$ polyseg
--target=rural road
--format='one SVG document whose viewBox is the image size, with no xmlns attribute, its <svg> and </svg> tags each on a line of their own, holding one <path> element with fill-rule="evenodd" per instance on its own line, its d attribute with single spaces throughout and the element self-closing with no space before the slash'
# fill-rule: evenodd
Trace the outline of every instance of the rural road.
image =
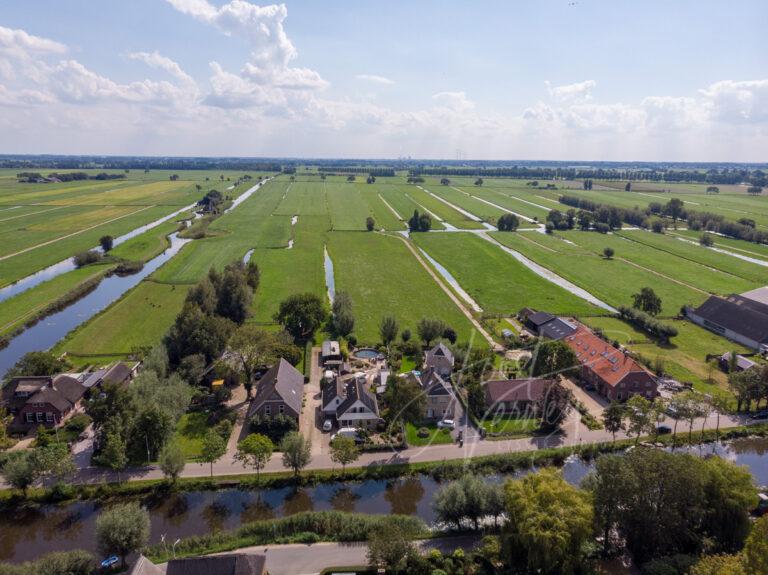
<svg viewBox="0 0 768 575">
<path fill-rule="evenodd" d="M 316 575 L 326 568 L 331 567 L 358 566 L 367 564 L 367 546 L 364 542 L 354 543 L 323 543 L 255 546 L 235 550 L 228 553 L 266 554 L 266 566 L 270 575 Z M 450 553 L 459 548 L 467 550 L 474 548 L 478 541 L 477 536 L 458 536 L 423 540 L 416 543 L 421 553 L 426 553 L 433 549 L 437 549 L 444 553 Z M 158 566 L 165 570 L 166 564 Z"/>
<path fill-rule="evenodd" d="M 608 442 L 612 440 L 612 435 L 604 430 L 588 430 L 579 420 L 578 413 L 573 410 L 560 434 L 499 441 L 481 440 L 478 436 L 467 434 L 463 448 L 454 443 L 410 448 L 398 451 L 370 453 L 363 453 L 353 466 L 360 467 L 380 465 L 414 463 L 466 458 L 515 452 L 532 452 L 539 449 L 554 447 L 574 447 L 599 442 Z M 87 467 L 79 470 L 73 479 L 73 483 L 100 483 L 106 481 L 117 481 L 116 473 L 101 468 Z M 226 457 L 213 465 L 213 476 L 252 474 L 252 470 L 244 468 L 240 463 Z M 136 480 L 159 479 L 164 476 L 158 467 L 152 466 L 121 471 L 121 480 Z M 207 477 L 211 474 L 209 464 L 187 463 L 180 477 Z M 313 456 L 306 470 L 332 469 L 336 467 L 327 453 Z M 720 429 L 749 424 L 750 420 L 745 416 L 720 416 Z M 266 472 L 284 472 L 281 455 L 275 453 L 262 471 Z M 711 414 L 705 422 L 705 429 L 714 429 L 717 424 L 717 417 Z M 687 425 L 681 422 L 677 429 L 680 434 L 687 434 Z M 694 433 L 701 429 L 702 419 L 694 422 Z M 618 433 L 617 439 L 626 438 L 626 434 Z M 665 421 L 665 425 L 673 426 L 673 421 Z"/>
</svg>

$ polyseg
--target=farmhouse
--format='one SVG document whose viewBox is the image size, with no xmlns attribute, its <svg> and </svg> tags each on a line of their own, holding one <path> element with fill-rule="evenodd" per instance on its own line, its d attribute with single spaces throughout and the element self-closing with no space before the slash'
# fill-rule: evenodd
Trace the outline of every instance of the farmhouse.
<svg viewBox="0 0 768 575">
<path fill-rule="evenodd" d="M 36 426 L 55 427 L 60 425 L 79 408 L 87 389 L 83 384 L 84 377 L 80 374 L 61 374 L 53 376 L 25 376 L 13 378 L 3 389 L 2 401 L 0 403 L 14 418 L 9 427 L 12 432 L 23 433 Z"/>
<path fill-rule="evenodd" d="M 585 383 L 593 385 L 599 393 L 609 400 L 623 401 L 634 395 L 641 395 L 649 399 L 657 396 L 657 380 L 650 372 L 629 356 L 601 339 L 583 324 L 578 324 L 577 329 L 563 340 L 574 352 L 581 365 L 580 377 Z"/>
<path fill-rule="evenodd" d="M 686 317 L 693 322 L 731 340 L 756 350 L 762 353 L 768 351 L 768 305 L 763 300 L 763 291 L 755 290 L 741 295 L 733 294 L 727 297 L 710 296 L 702 305 L 695 309 L 686 308 Z"/>
<path fill-rule="evenodd" d="M 497 412 L 521 414 L 533 414 L 536 410 L 539 401 L 544 398 L 551 386 L 555 383 L 554 379 L 529 378 L 531 379 L 491 380 L 483 383 L 486 408 L 491 412 Z"/>
<path fill-rule="evenodd" d="M 441 342 L 426 352 L 424 367 L 425 372 L 431 369 L 436 371 L 441 377 L 449 377 L 453 371 L 454 365 L 454 356 L 450 349 Z"/>
<path fill-rule="evenodd" d="M 301 410 L 303 398 L 304 376 L 288 362 L 282 358 L 267 371 L 257 383 L 257 391 L 248 413 L 248 419 L 256 415 L 270 417 L 277 415 L 284 415 L 298 420 Z"/>
</svg>

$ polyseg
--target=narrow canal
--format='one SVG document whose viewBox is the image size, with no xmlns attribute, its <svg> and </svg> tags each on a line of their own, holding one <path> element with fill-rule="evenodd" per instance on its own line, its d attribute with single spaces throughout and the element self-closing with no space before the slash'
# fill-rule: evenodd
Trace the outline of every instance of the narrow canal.
<svg viewBox="0 0 768 575">
<path fill-rule="evenodd" d="M 375 514 L 402 514 L 418 516 L 430 525 L 435 519 L 431 501 L 441 484 L 427 475 L 392 480 L 373 480 L 358 482 L 334 482 L 299 488 L 289 487 L 258 490 L 225 489 L 217 491 L 196 491 L 143 498 L 151 517 L 151 544 L 159 543 L 163 534 L 167 540 L 235 528 L 250 521 L 281 517 L 304 511 L 334 510 Z M 80 548 L 95 551 L 95 522 L 102 504 L 91 501 L 79 501 L 60 505 L 32 505 L 0 513 L 0 561 L 18 562 L 39 557 L 43 549 L 47 552 Z M 723 444 L 689 448 L 692 453 L 704 455 L 716 452 L 728 460 L 749 467 L 757 485 L 768 485 L 768 439 L 746 438 Z M 565 477 L 571 484 L 578 484 L 594 466 L 577 458 L 569 458 L 562 469 Z M 508 477 L 492 476 L 486 479 L 490 482 L 500 482 Z"/>
</svg>

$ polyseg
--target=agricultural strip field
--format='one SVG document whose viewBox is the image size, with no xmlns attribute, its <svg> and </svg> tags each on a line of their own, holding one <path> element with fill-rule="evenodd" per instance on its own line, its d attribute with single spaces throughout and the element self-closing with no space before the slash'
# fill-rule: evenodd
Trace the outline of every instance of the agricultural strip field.
<svg viewBox="0 0 768 575">
<path fill-rule="evenodd" d="M 414 211 L 424 212 L 423 207 L 417 204 L 411 197 L 404 194 L 400 186 L 378 186 L 379 192 L 384 201 L 386 201 L 406 222 L 412 216 Z M 442 230 L 446 228 L 438 221 L 433 218 L 432 225 L 432 230 Z M 405 188 L 410 190 L 410 187 Z"/>
<path fill-rule="evenodd" d="M 269 216 L 279 202 L 289 182 L 281 181 L 268 183 L 235 209 L 214 221 L 209 228 L 210 237 L 190 242 L 172 259 L 97 316 L 71 333 L 55 347 L 56 351 L 66 352 L 87 362 L 89 358 L 102 355 L 112 358 L 128 355 L 134 347 L 155 345 L 169 329 L 182 307 L 188 289 L 206 274 L 211 267 L 222 268 L 228 263 L 241 259 L 249 249 L 262 243 L 267 245 L 280 244 L 285 247 L 290 236 L 290 216 Z M 142 236 L 138 236 L 128 242 L 136 242 Z M 283 248 L 270 251 L 288 251 Z"/>
<path fill-rule="evenodd" d="M 273 249 L 261 247 L 255 249 L 250 260 L 257 263 L 261 272 L 260 286 L 255 295 L 252 308 L 253 314 L 251 321 L 263 324 L 274 323 L 273 316 L 278 310 L 280 302 L 293 294 L 309 292 L 317 295 L 327 302 L 323 260 L 323 247 L 330 228 L 330 219 L 326 216 L 304 216 L 299 218 L 295 228 L 295 237 L 292 249 Z M 355 236 L 363 236 L 363 233 L 354 233 Z"/>
<path fill-rule="evenodd" d="M 60 353 L 66 351 L 68 355 L 83 359 L 101 356 L 128 356 L 135 347 L 151 345 L 159 341 L 174 321 L 182 306 L 189 286 L 166 285 L 144 280 L 101 313 L 69 334 L 54 347 L 54 353 Z"/>
<path fill-rule="evenodd" d="M 398 190 L 425 208 L 430 212 L 446 222 L 460 229 L 483 229 L 482 224 L 471 219 L 418 187 L 410 185 L 398 186 Z M 421 213 L 425 210 L 420 209 Z"/>
<path fill-rule="evenodd" d="M 298 215 L 328 215 L 328 210 L 324 185 L 313 182 L 296 181 L 288 184 L 284 196 L 277 207 L 274 211 L 274 215 L 285 215 L 289 216 Z"/>
<path fill-rule="evenodd" d="M 710 369 L 705 360 L 707 354 L 719 354 L 734 350 L 740 353 L 750 351 L 745 348 L 718 336 L 686 320 L 673 321 L 673 325 L 678 331 L 678 336 L 672 338 L 670 344 L 659 344 L 650 339 L 646 333 L 619 319 L 606 317 L 585 318 L 586 323 L 595 328 L 601 328 L 609 340 L 616 340 L 653 361 L 658 357 L 664 362 L 665 372 L 677 380 L 692 382 L 697 390 L 707 393 L 716 393 L 727 394 L 727 376 L 718 368 Z"/>
<path fill-rule="evenodd" d="M 714 247 L 736 252 L 747 256 L 768 261 L 768 245 L 764 244 L 759 244 L 752 242 L 710 234 L 713 241 Z M 702 234 L 702 231 L 684 230 L 667 230 L 666 235 L 673 237 L 680 237 L 688 239 L 692 241 L 698 242 Z"/>
<path fill-rule="evenodd" d="M 501 243 L 521 253 L 530 259 L 554 272 L 615 307 L 622 305 L 631 305 L 633 295 L 645 286 L 652 287 L 662 299 L 662 316 L 675 316 L 682 306 L 686 304 L 698 305 L 706 299 L 708 294 L 677 283 L 618 259 L 608 260 L 588 249 L 570 244 L 559 238 L 536 233 L 520 233 L 490 232 L 491 236 Z"/>
<path fill-rule="evenodd" d="M 453 204 L 488 222 L 494 222 L 507 212 L 483 202 L 470 196 L 467 192 L 462 192 L 450 186 L 439 185 L 426 188 L 431 192 L 443 198 Z"/>
<path fill-rule="evenodd" d="M 768 267 L 762 266 L 724 254 L 716 252 L 700 245 L 688 243 L 667 234 L 659 234 L 641 231 L 624 231 L 614 234 L 658 251 L 652 255 L 662 256 L 671 254 L 675 256 L 699 263 L 715 270 L 730 274 L 732 278 L 746 281 L 756 286 L 768 284 Z M 731 291 L 740 291 L 739 282 L 735 282 Z M 713 277 L 719 274 L 713 273 L 707 275 Z M 676 257 L 673 262 L 678 263 Z"/>
<path fill-rule="evenodd" d="M 549 210 L 531 204 L 543 204 L 538 198 L 533 197 L 529 198 L 523 195 L 523 190 L 517 191 L 516 189 L 511 195 L 506 192 L 510 191 L 499 188 L 469 187 L 462 187 L 461 190 L 472 195 L 485 200 L 514 212 L 530 218 L 536 218 L 540 221 L 544 221 Z"/>
<path fill-rule="evenodd" d="M 661 251 L 650 242 L 655 240 L 650 232 L 640 232 L 642 236 L 635 236 L 639 241 L 634 241 L 617 234 L 600 234 L 593 232 L 570 231 L 557 233 L 579 247 L 590 251 L 596 256 L 602 256 L 604 247 L 612 247 L 615 252 L 613 260 L 620 261 L 625 260 L 652 273 L 656 273 L 659 280 L 674 281 L 708 293 L 722 294 L 745 291 L 761 285 L 759 281 L 751 281 L 718 268 L 708 266 L 683 257 L 673 252 L 674 246 L 668 251 Z M 729 256 L 714 252 L 716 262 L 727 268 L 730 260 L 740 261 Z M 682 251 L 688 246 L 678 240 L 669 239 L 669 241 L 679 243 Z M 754 266 L 756 272 L 760 272 L 759 266 Z M 643 243 L 647 236 L 650 241 Z"/>
<path fill-rule="evenodd" d="M 412 234 L 413 241 L 448 270 L 461 286 L 488 313 L 512 316 L 525 306 L 558 314 L 577 315 L 596 315 L 603 311 L 534 273 L 499 247 L 473 234 L 464 233 L 436 234 Z"/>
<path fill-rule="evenodd" d="M 332 230 L 366 230 L 366 218 L 372 215 L 370 206 L 357 189 L 361 186 L 365 186 L 369 184 L 345 183 L 323 183 L 331 216 Z"/>
<path fill-rule="evenodd" d="M 108 265 L 94 265 L 70 271 L 4 301 L 0 302 L 0 338 L 18 329 L 55 301 L 84 283 L 102 277 L 114 266 Z"/>
<path fill-rule="evenodd" d="M 371 343 L 379 341 L 379 324 L 382 317 L 391 313 L 398 321 L 400 330 L 408 328 L 415 334 L 418 321 L 424 317 L 441 319 L 456 330 L 460 340 L 469 341 L 473 326 L 460 310 L 442 290 L 409 251 L 402 238 L 374 233 L 332 232 L 328 238 L 328 250 L 334 266 L 336 291 L 345 290 L 351 295 L 356 321 L 354 332 L 360 342 Z"/>
</svg>

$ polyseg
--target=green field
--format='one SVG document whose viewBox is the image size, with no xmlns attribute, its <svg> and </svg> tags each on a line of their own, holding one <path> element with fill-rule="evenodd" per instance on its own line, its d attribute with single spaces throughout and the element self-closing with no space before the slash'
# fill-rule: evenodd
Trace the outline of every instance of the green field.
<svg viewBox="0 0 768 575">
<path fill-rule="evenodd" d="M 672 316 L 677 314 L 682 306 L 688 304 L 698 305 L 708 297 L 707 293 L 675 282 L 616 258 L 609 260 L 586 248 L 570 244 L 560 238 L 536 233 L 517 233 L 491 232 L 494 238 L 591 293 L 614 307 L 631 304 L 633 295 L 645 286 L 652 287 L 662 299 L 662 316 Z M 592 234 L 602 240 L 606 237 L 592 232 L 579 232 L 586 235 Z"/>
<path fill-rule="evenodd" d="M 410 252 L 402 239 L 375 233 L 333 232 L 328 237 L 328 250 L 334 266 L 336 290 L 348 290 L 352 299 L 356 322 L 354 332 L 360 342 L 374 343 L 380 340 L 378 327 L 382 317 L 391 314 L 395 316 L 401 329 L 409 328 L 415 335 L 417 322 L 424 317 L 439 318 L 456 330 L 461 340 L 467 341 L 473 329 L 469 321 L 422 267 Z"/>
<path fill-rule="evenodd" d="M 413 234 L 415 243 L 446 268 L 462 287 L 486 312 L 511 316 L 526 306 L 558 314 L 579 315 L 589 315 L 600 314 L 601 310 L 534 273 L 497 246 L 473 234 L 463 233 L 448 234 Z"/>
</svg>

